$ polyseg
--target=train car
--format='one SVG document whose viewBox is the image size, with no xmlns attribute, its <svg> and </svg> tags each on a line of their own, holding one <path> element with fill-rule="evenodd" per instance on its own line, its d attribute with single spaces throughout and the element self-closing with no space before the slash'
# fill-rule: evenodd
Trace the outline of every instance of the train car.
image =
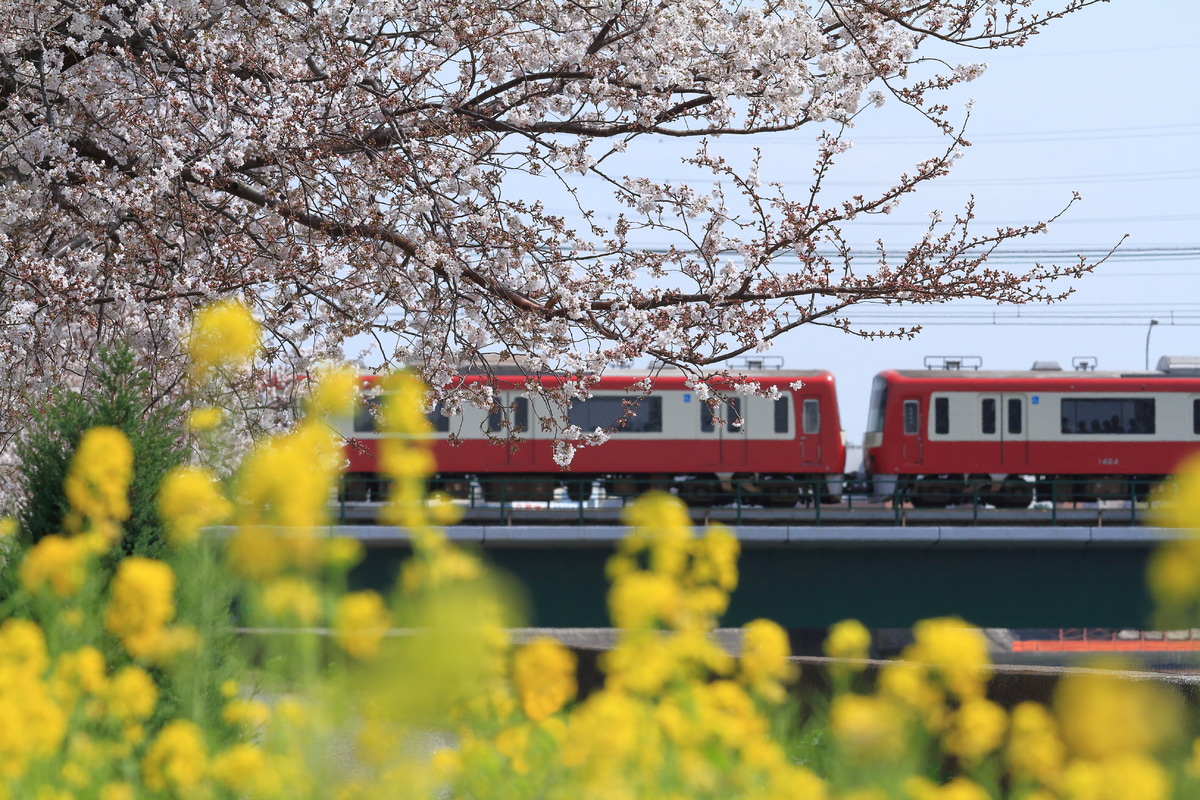
<svg viewBox="0 0 1200 800">
<path fill-rule="evenodd" d="M 1085 502 L 1107 499 L 1144 499 L 1151 486 L 1173 471 L 1186 456 L 1200 449 L 1200 360 L 1163 357 L 1155 371 L 1126 372 L 1061 369 L 1056 363 L 1038 364 L 1029 371 L 987 371 L 947 368 L 884 371 L 874 378 L 864 445 L 864 466 L 877 494 L 906 496 L 915 507 L 936 507 L 977 500 L 1001 508 L 1024 508 L 1034 500 Z"/>
<path fill-rule="evenodd" d="M 573 400 L 565 411 L 526 389 L 524 375 L 495 375 L 494 405 L 488 410 L 465 405 L 461 414 L 445 416 L 436 409 L 430 415 L 438 436 L 434 449 L 439 471 L 432 482 L 433 487 L 463 498 L 478 483 L 485 501 L 548 500 L 563 486 L 571 500 L 588 500 L 597 481 L 609 496 L 633 496 L 654 487 L 674 491 L 692 506 L 719 505 L 735 501 L 784 508 L 808 498 L 829 499 L 839 492 L 846 456 L 833 375 L 823 371 L 762 370 L 743 373 L 764 390 L 779 389 L 778 399 L 737 392 L 735 386 L 719 387 L 718 397 L 703 400 L 682 374 L 612 369 L 590 388 L 590 398 Z M 348 441 L 344 497 L 348 501 L 377 499 L 376 420 L 369 405 L 341 427 Z M 579 447 L 567 471 L 554 462 L 554 432 L 564 422 L 588 433 L 602 428 L 611 435 L 603 445 Z M 541 377 L 546 388 L 554 390 L 557 378 Z M 642 392 L 640 381 L 653 380 L 651 393 Z M 486 380 L 476 376 L 463 378 L 468 383 Z"/>
</svg>

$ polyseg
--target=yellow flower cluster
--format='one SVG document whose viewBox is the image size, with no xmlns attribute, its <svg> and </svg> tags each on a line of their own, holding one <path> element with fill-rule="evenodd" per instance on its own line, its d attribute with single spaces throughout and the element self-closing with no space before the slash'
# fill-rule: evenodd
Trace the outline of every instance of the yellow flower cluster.
<svg viewBox="0 0 1200 800">
<path fill-rule="evenodd" d="M 215 478 L 207 469 L 186 465 L 172 469 L 165 477 L 159 489 L 158 504 L 160 515 L 167 522 L 168 539 L 176 546 L 194 543 L 199 537 L 201 528 L 222 523 L 233 514 L 233 506 L 224 496 Z"/>
<path fill-rule="evenodd" d="M 175 577 L 170 567 L 161 561 L 140 557 L 128 557 L 120 562 L 112 583 L 111 598 L 105 614 L 105 628 L 118 637 L 129 654 L 135 658 L 156 661 L 168 661 L 181 650 L 189 649 L 195 645 L 194 633 L 186 628 L 169 626 L 176 614 L 174 597 Z"/>
<path fill-rule="evenodd" d="M 900 660 L 886 663 L 880 669 L 873 693 L 857 693 L 847 681 L 856 672 L 852 669 L 834 670 L 836 691 L 830 709 L 830 728 L 839 754 L 859 767 L 853 786 L 858 791 L 902 792 L 913 799 L 988 798 L 988 791 L 969 775 L 997 757 L 1008 731 L 1008 716 L 1005 710 L 985 696 L 991 666 L 983 633 L 955 618 L 923 620 L 913 628 L 914 640 L 902 653 Z M 824 650 L 834 658 L 862 660 L 869 646 L 869 633 L 858 622 L 848 621 L 832 626 Z M 928 758 L 924 751 L 931 746 L 944 756 L 952 757 L 968 774 L 944 784 L 913 779 L 914 759 Z"/>
<path fill-rule="evenodd" d="M 378 654 L 381 642 L 389 627 L 390 617 L 382 598 L 374 591 L 350 592 L 339 599 L 334 615 L 334 639 L 349 655 L 359 659 L 371 659 Z"/>
<path fill-rule="evenodd" d="M 537 638 L 514 653 L 512 670 L 514 687 L 519 695 L 522 709 L 527 717 L 534 722 L 540 722 L 559 711 L 564 705 L 575 697 L 577 688 L 575 675 L 576 659 L 574 655 L 555 640 L 548 638 Z"/>
<path fill-rule="evenodd" d="M 65 520 L 66 528 L 73 533 L 86 533 L 95 540 L 91 546 L 98 552 L 105 550 L 121 536 L 119 524 L 130 516 L 128 489 L 133 469 L 133 452 L 129 441 L 119 429 L 108 427 L 96 427 L 85 432 L 72 459 L 64 485 L 64 489 L 70 508 Z"/>
<path fill-rule="evenodd" d="M 233 300 L 225 300 L 208 305 L 197 312 L 193 319 L 192 330 L 183 345 L 189 357 L 193 377 L 202 381 L 218 371 L 237 369 L 250 362 L 259 349 L 260 327 L 246 306 Z"/>
<path fill-rule="evenodd" d="M 393 596 L 349 588 L 348 571 L 362 556 L 361 544 L 321 536 L 326 502 L 340 463 L 337 443 L 316 416 L 343 411 L 358 389 L 352 372 L 332 369 L 312 392 L 309 417 L 288 434 L 259 442 L 239 469 L 232 501 L 212 474 L 191 466 L 174 471 L 160 488 L 159 507 L 174 547 L 166 561 L 125 557 L 106 581 L 96 571 L 127 513 L 131 460 L 124 437 L 110 429 L 88 432 L 71 466 L 69 528 L 12 557 L 20 587 L 5 607 L 20 612 L 0 621 L 0 800 L 133 800 L 137 798 L 283 800 L 463 797 L 504 800 L 1000 800 L 1166 800 L 1200 793 L 1200 739 L 1184 768 L 1169 768 L 1162 757 L 1187 748 L 1178 697 L 1105 668 L 1063 679 L 1050 706 L 1023 702 L 1009 713 L 987 697 L 991 669 L 983 633 L 953 617 L 921 621 L 900 659 L 880 665 L 874 685 L 863 671 L 871 635 L 852 619 L 831 627 L 824 652 L 837 661 L 827 711 L 805 706 L 806 728 L 798 739 L 779 735 L 792 714 L 788 690 L 798 677 L 785 630 L 765 619 L 746 624 L 736 658 L 711 635 L 737 584 L 738 540 L 720 525 L 696 536 L 684 505 L 667 494 L 650 494 L 630 506 L 625 521 L 633 528 L 608 563 L 617 645 L 598 660 L 606 680 L 580 700 L 576 655 L 552 638 L 538 637 L 514 649 L 505 628 L 521 625 L 505 583 L 476 556 L 453 547 L 437 524 L 450 516 L 427 502 L 423 485 L 434 469 L 421 383 L 408 374 L 388 379 L 381 461 L 394 487 L 387 518 L 409 529 L 413 551 Z M 200 317 L 188 345 L 197 376 L 235 367 L 254 354 L 258 332 L 244 309 L 227 303 Z M 256 664 L 237 681 L 215 676 L 207 649 L 233 624 L 222 586 L 237 586 L 241 640 Z M 1154 567 L 1161 597 L 1183 603 L 1200 596 L 1200 556 L 1183 543 Z M 231 537 L 200 539 L 202 529 L 229 520 L 236 526 Z M 1196 525 L 1185 499 L 1176 522 Z M 171 658 L 189 647 L 203 657 Z"/>
<path fill-rule="evenodd" d="M 1200 617 L 1200 455 L 1195 455 L 1182 464 L 1174 482 L 1165 483 L 1156 489 L 1152 499 L 1153 525 L 1181 530 L 1180 538 L 1166 543 L 1152 556 L 1148 571 L 1148 583 L 1163 627 L 1187 627 Z"/>
</svg>

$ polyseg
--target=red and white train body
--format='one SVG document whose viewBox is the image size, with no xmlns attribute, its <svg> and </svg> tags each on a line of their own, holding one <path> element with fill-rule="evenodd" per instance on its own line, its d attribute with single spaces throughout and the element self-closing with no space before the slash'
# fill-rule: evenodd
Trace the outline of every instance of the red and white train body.
<svg viewBox="0 0 1200 800">
<path fill-rule="evenodd" d="M 1001 507 L 1025 507 L 1033 499 L 1035 484 L 1039 499 L 1086 501 L 1107 498 L 1142 498 L 1152 483 L 1171 473 L 1187 455 L 1200 451 L 1200 372 L 1194 368 L 1174 369 L 1166 358 L 1158 371 L 1129 372 L 1069 371 L 1058 369 L 1002 372 L 944 369 L 883 371 L 874 380 L 864 444 L 864 465 L 878 495 L 904 491 L 916 506 L 938 506 L 977 498 Z"/>
<path fill-rule="evenodd" d="M 745 502 L 781 506 L 794 504 L 815 487 L 822 495 L 837 494 L 845 467 L 845 450 L 833 375 L 822 371 L 766 370 L 744 374 L 764 391 L 779 390 L 778 399 L 737 391 L 736 386 L 718 387 L 719 401 L 704 400 L 682 375 L 618 370 L 606 372 L 589 390 L 589 399 L 575 399 L 565 413 L 565 422 L 589 434 L 598 428 L 610 431 L 610 439 L 602 445 L 579 447 L 567 471 L 554 462 L 555 430 L 562 428 L 564 409 L 525 387 L 525 376 L 466 377 L 465 382 L 494 381 L 494 406 L 484 410 L 464 403 L 462 413 L 448 417 L 435 411 L 430 417 L 439 433 L 434 449 L 439 471 L 433 485 L 460 497 L 478 482 L 486 500 L 548 500 L 561 485 L 574 500 L 589 497 L 593 482 L 601 481 L 609 495 L 634 495 L 651 488 L 673 489 L 694 505 L 722 504 L 740 497 Z M 378 436 L 372 414 L 364 412 L 345 422 L 343 432 L 349 441 L 346 500 L 373 499 Z M 553 392 L 558 379 L 543 376 L 544 386 Z M 647 395 L 638 384 L 651 378 L 653 390 Z M 544 429 L 539 420 L 551 416 L 557 423 Z"/>
</svg>

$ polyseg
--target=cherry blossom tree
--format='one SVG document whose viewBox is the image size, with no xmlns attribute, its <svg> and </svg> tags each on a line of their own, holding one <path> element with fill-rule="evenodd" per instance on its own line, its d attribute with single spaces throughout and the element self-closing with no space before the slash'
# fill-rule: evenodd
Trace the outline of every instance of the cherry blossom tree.
<svg viewBox="0 0 1200 800">
<path fill-rule="evenodd" d="M 389 362 L 419 365 L 436 386 L 485 353 L 511 352 L 529 369 L 582 374 L 640 356 L 700 369 L 757 349 L 803 324 L 828 325 L 861 334 L 847 312 L 860 301 L 936 302 L 968 296 L 1017 303 L 1054 300 L 1067 291 L 1053 281 L 1081 275 L 1094 266 L 1082 261 L 1012 273 L 988 265 L 988 256 L 1008 241 L 1042 232 L 1045 223 L 978 232 L 968 205 L 899 249 L 857 252 L 845 236 L 854 219 L 887 213 L 923 184 L 945 175 L 968 142 L 943 93 L 982 72 L 981 64 L 954 65 L 954 53 L 1022 46 L 1043 27 L 1100 0 L 1060 0 L 1050 9 L 1030 0 L 521 0 L 9 0 L 0 21 L 0 373 L 6 377 L 5 428 L 12 431 L 23 412 L 18 394 L 71 377 L 83 381 L 98 346 L 117 337 L 134 342 L 164 393 L 181 378 L 178 331 L 197 304 L 232 295 L 249 302 L 269 333 L 268 362 L 287 372 L 334 354 L 352 337 L 375 337 Z M 946 144 L 874 196 L 830 197 L 822 181 L 849 146 L 848 132 L 885 101 L 904 105 L 943 135 Z M 797 196 L 720 155 L 721 137 L 787 133 L 813 152 L 812 185 Z M 695 140 L 684 165 L 697 179 L 687 184 L 621 170 L 647 135 Z M 624 213 L 603 224 L 581 182 L 601 179 Z M 543 199 L 553 193 L 571 200 L 574 214 L 557 213 Z M 672 244 L 654 249 L 636 246 L 649 230 Z"/>
</svg>

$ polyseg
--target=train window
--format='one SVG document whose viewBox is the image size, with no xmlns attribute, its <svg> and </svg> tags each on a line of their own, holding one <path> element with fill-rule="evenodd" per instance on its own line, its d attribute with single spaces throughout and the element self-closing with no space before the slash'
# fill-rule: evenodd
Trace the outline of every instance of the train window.
<svg viewBox="0 0 1200 800">
<path fill-rule="evenodd" d="M 815 398 L 806 398 L 803 403 L 803 431 L 807 434 L 811 434 L 818 433 L 820 429 L 820 415 L 819 400 Z"/>
<path fill-rule="evenodd" d="M 363 402 L 357 407 L 353 423 L 354 433 L 376 433 L 379 429 L 379 424 L 385 402 L 383 396 L 363 397 Z M 450 418 L 441 413 L 441 405 L 439 402 L 430 413 L 425 414 L 434 431 L 445 433 L 450 431 Z"/>
<path fill-rule="evenodd" d="M 1021 398 L 1009 398 L 1007 404 L 1007 432 L 1010 434 L 1020 434 L 1022 431 L 1022 413 L 1023 403 Z"/>
<path fill-rule="evenodd" d="M 700 403 L 700 422 L 702 432 L 709 433 L 714 431 L 715 419 L 724 415 L 726 430 L 731 433 L 741 433 L 743 426 L 740 397 L 723 400 L 718 400 L 711 406 L 707 403 Z"/>
<path fill-rule="evenodd" d="M 450 418 L 441 412 L 441 403 L 434 405 L 434 409 L 426 415 L 434 430 L 441 433 L 448 433 L 450 429 Z"/>
<path fill-rule="evenodd" d="M 1193 433 L 1200 434 L 1200 399 L 1193 400 Z"/>
<path fill-rule="evenodd" d="M 788 433 L 790 426 L 789 422 L 790 418 L 790 405 L 788 396 L 784 395 L 774 401 L 774 433 Z"/>
<path fill-rule="evenodd" d="M 996 434 L 996 402 L 994 398 L 983 398 L 981 401 L 981 432 L 984 434 Z"/>
<path fill-rule="evenodd" d="M 353 424 L 354 433 L 373 433 L 377 431 L 377 415 L 380 408 L 380 397 L 364 397 L 361 402 L 356 408 Z"/>
<path fill-rule="evenodd" d="M 488 429 L 492 432 L 499 432 L 506 429 L 514 433 L 521 432 L 528 430 L 528 416 L 529 402 L 527 398 L 517 398 L 508 406 L 494 406 L 488 420 Z"/>
<path fill-rule="evenodd" d="M 887 380 L 881 376 L 876 376 L 873 380 L 871 394 L 869 402 L 869 411 L 866 432 L 871 433 L 882 432 L 887 393 Z"/>
<path fill-rule="evenodd" d="M 905 400 L 903 407 L 903 425 L 905 434 L 917 434 L 919 431 L 919 401 L 915 400 Z"/>
<path fill-rule="evenodd" d="M 949 398 L 945 397 L 934 398 L 934 432 L 937 434 L 948 434 L 950 429 L 949 410 Z"/>
<path fill-rule="evenodd" d="M 1100 398 L 1068 399 L 1064 398 L 1061 402 L 1062 433 L 1084 435 L 1125 434 L 1154 434 L 1156 429 L 1155 410 L 1154 398 Z"/>
<path fill-rule="evenodd" d="M 656 433 L 662 431 L 662 398 L 657 396 L 635 398 L 631 399 L 619 396 L 601 396 L 575 403 L 568 411 L 568 422 L 585 431 L 591 431 L 597 428 L 612 430 L 616 433 Z"/>
</svg>

